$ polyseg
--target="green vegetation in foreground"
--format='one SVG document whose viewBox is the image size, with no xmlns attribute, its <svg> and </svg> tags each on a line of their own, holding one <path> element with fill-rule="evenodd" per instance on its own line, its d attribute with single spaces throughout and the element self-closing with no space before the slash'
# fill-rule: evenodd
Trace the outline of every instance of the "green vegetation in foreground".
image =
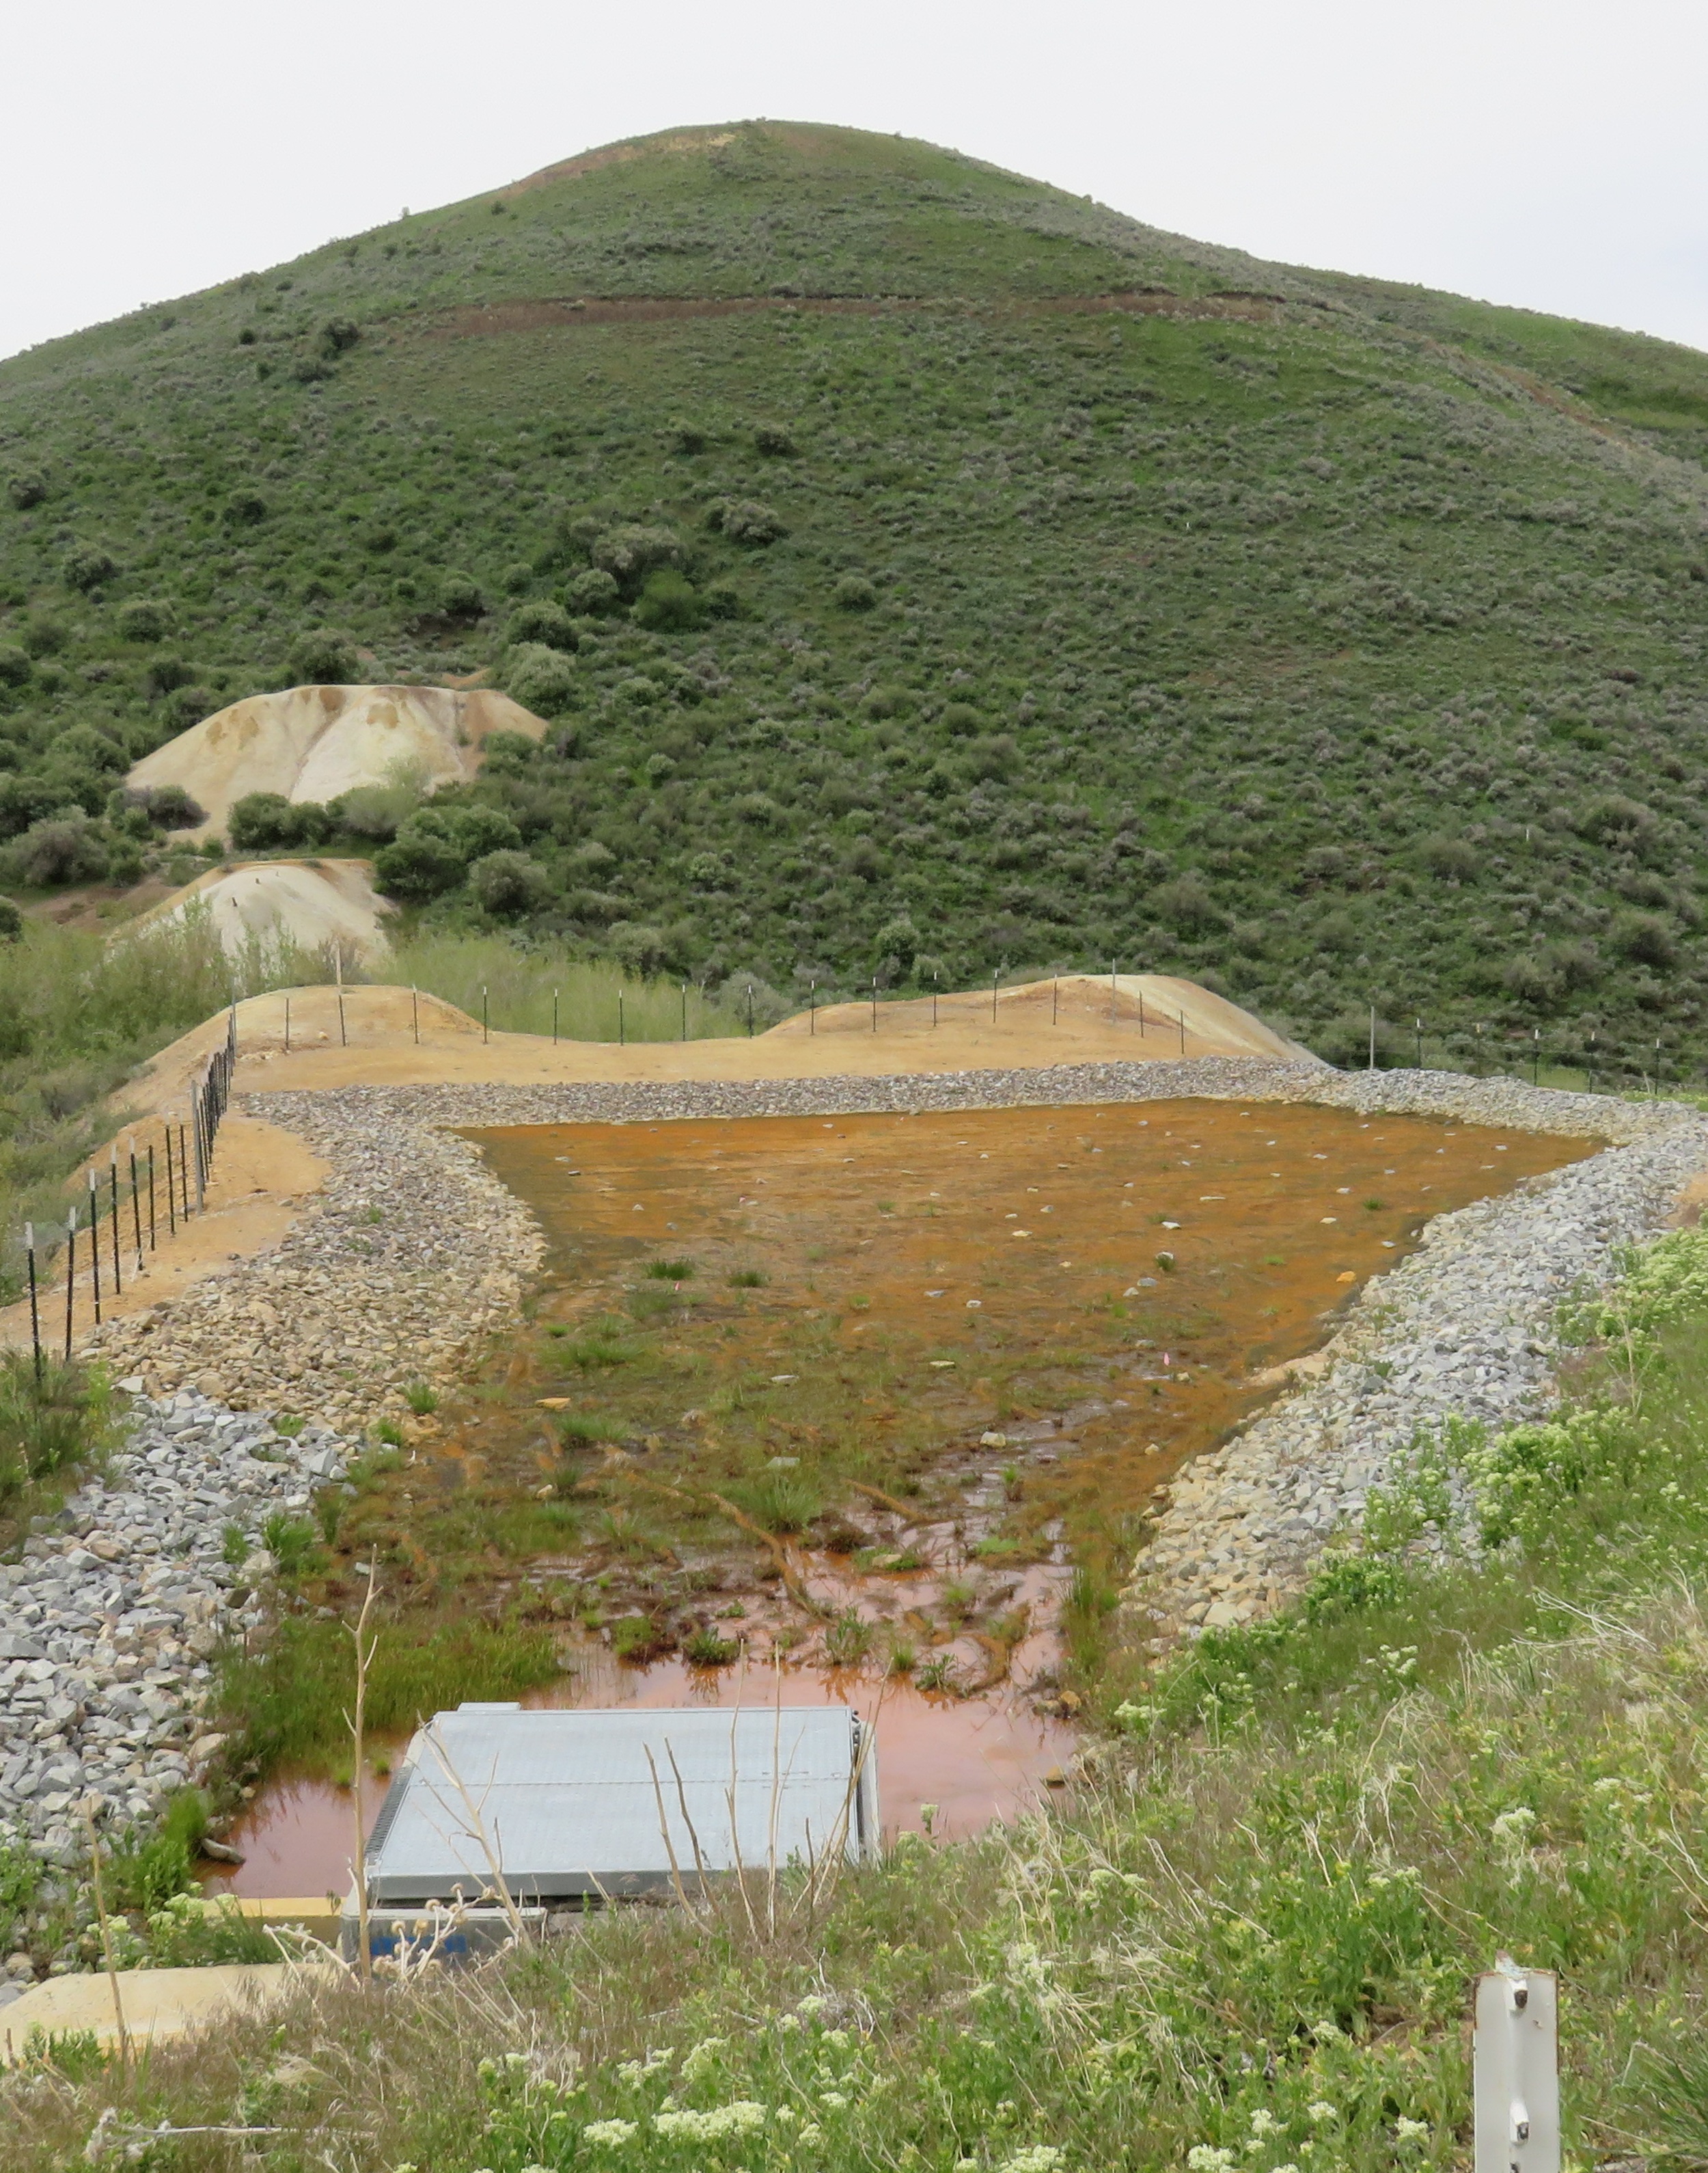
<svg viewBox="0 0 1708 2173">
<path fill-rule="evenodd" d="M 1708 1569 L 1708 1236 L 1674 1235 L 1636 1261 L 1617 1301 L 1592 1309 L 1576 1400 L 1550 1423 L 1425 1447 L 1377 1512 L 1367 1549 L 1329 1565 L 1297 1607 L 1260 1628 L 1207 1636 L 1119 1709 L 1091 1777 L 1064 1810 L 967 1843 L 913 1839 L 815 1899 L 796 1874 L 722 1896 L 703 1926 L 669 1911 L 615 1911 L 495 1971 L 387 1990 L 332 1989 L 283 2025 L 242 2025 L 190 2056 L 156 2052 L 140 2076 L 109 2068 L 47 2093 L 13 2082 L 20 2168 L 72 2163 L 105 2107 L 123 2124 L 248 2123 L 255 2161 L 282 2173 L 340 2153 L 360 2166 L 580 2173 L 583 2168 L 929 2168 L 947 2173 L 1091 2173 L 1099 2168 L 1446 2170 L 1463 2164 L 1469 2080 L 1462 2022 L 1469 1976 L 1501 1949 L 1562 1972 L 1566 2139 L 1575 2164 L 1615 2152 L 1689 2167 L 1703 2162 L 1702 1986 L 1708 1631 L 1695 1594 Z M 1451 1463 L 1470 1486 L 1481 1558 L 1419 1559 Z M 178 2143 L 181 2165 L 216 2167 L 219 2146 Z"/>
<path fill-rule="evenodd" d="M 441 680 L 485 670 L 552 724 L 542 747 L 504 741 L 478 784 L 422 810 L 385 787 L 314 811 L 249 810 L 246 851 L 360 847 L 428 925 L 550 938 L 709 986 L 751 976 L 779 991 L 978 983 L 1004 963 L 1161 967 L 1224 987 L 1337 1059 L 1360 1057 L 1376 1000 L 1382 1060 L 1409 1060 L 1414 1016 L 1452 1062 L 1544 1036 L 1549 1060 L 1608 1071 L 1691 1073 L 1704 1054 L 1708 722 L 1700 689 L 1708 574 L 1700 535 L 1708 359 L 1661 342 L 1210 248 L 934 147 L 843 129 L 752 123 L 659 137 L 357 237 L 0 364 L 0 883 L 35 887 L 190 870 L 183 806 L 126 800 L 127 763 L 230 698 L 302 681 Z M 683 303 L 673 318 L 572 306 L 585 296 Z M 755 305 L 719 317 L 691 313 L 709 297 Z"/>
<path fill-rule="evenodd" d="M 16 1544 L 31 1517 L 52 1512 L 88 1467 L 100 1464 L 117 1438 L 118 1428 L 110 1385 L 101 1368 L 64 1364 L 45 1353 L 39 1372 L 29 1348 L 0 1352 L 0 1554 Z"/>
</svg>

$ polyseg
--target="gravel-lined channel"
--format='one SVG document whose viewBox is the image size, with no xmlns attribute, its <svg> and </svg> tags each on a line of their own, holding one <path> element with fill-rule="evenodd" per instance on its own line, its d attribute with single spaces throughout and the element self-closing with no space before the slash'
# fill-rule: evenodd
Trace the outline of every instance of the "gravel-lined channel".
<svg viewBox="0 0 1708 2173">
<path fill-rule="evenodd" d="M 1551 1320 L 1573 1283 L 1608 1276 L 1616 1249 L 1662 1227 L 1684 1184 L 1708 1165 L 1708 1120 L 1677 1103 L 1636 1105 L 1442 1073 L 1351 1074 L 1243 1060 L 1202 1060 L 780 1082 L 362 1088 L 252 1097 L 247 1110 L 299 1132 L 332 1167 L 326 1194 L 272 1250 L 195 1286 L 168 1308 L 106 1326 L 88 1347 L 146 1394 L 110 1486 L 91 1480 L 0 1580 L 0 1823 L 57 1858 L 74 1852 L 79 1805 L 94 1796 L 117 1819 L 142 1818 L 216 1750 L 195 1718 L 213 1646 L 224 1631 L 261 1626 L 265 1565 L 252 1551 L 267 1513 L 305 1507 L 312 1483 L 339 1476 L 343 1448 L 382 1412 L 401 1413 L 412 1380 L 452 1378 L 514 1315 L 544 1248 L 538 1226 L 454 1127 L 1082 1104 L 1186 1097 L 1319 1103 L 1362 1113 L 1427 1115 L 1605 1139 L 1603 1153 L 1431 1223 L 1418 1253 L 1363 1291 L 1314 1382 L 1263 1413 L 1178 1482 L 1129 1596 L 1168 1626 L 1242 1620 L 1292 1588 L 1415 1431 L 1454 1412 L 1504 1424 L 1545 1406 L 1550 1394 Z M 294 1442 L 277 1434 L 271 1419 L 287 1410 L 312 1421 Z M 234 1524 L 251 1550 L 247 1563 L 227 1561 Z"/>
</svg>

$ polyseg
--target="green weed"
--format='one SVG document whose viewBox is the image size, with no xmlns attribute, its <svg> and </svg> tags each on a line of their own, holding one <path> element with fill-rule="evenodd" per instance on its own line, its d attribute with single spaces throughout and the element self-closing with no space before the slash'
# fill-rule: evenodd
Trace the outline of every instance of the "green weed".
<svg viewBox="0 0 1708 2173">
<path fill-rule="evenodd" d="M 809 1475 L 797 1469 L 762 1472 L 752 1479 L 730 1482 L 725 1490 L 733 1502 L 767 1530 L 776 1534 L 797 1533 L 809 1527 L 824 1512 L 825 1497 L 821 1486 Z"/>
<path fill-rule="evenodd" d="M 115 1413 L 105 1378 L 99 1370 L 46 1359 L 38 1377 L 30 1351 L 0 1352 L 0 1510 L 16 1501 L 28 1487 L 101 1457 L 115 1437 Z"/>
<path fill-rule="evenodd" d="M 232 1762 L 271 1771 L 285 1769 L 324 1773 L 349 1747 L 345 1717 L 353 1694 L 353 1643 L 343 1623 L 288 1613 L 277 1620 L 263 1650 L 226 1656 L 212 1707 L 233 1738 Z M 435 1617 L 425 1613 L 395 1620 L 381 1615 L 377 1653 L 367 1686 L 367 1722 L 376 1737 L 407 1734 L 423 1718 L 471 1698 L 509 1699 L 557 1680 L 558 1671 L 552 1634 L 545 1626 Z"/>
<path fill-rule="evenodd" d="M 275 1511 L 265 1519 L 262 1528 L 263 1544 L 273 1558 L 280 1577 L 288 1581 L 300 1577 L 320 1559 L 315 1525 L 304 1518 L 294 1518 L 283 1511 Z"/>
</svg>

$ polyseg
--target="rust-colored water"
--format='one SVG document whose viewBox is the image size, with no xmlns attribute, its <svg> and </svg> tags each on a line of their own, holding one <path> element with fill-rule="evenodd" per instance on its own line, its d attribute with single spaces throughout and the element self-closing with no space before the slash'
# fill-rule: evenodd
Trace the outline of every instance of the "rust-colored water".
<svg viewBox="0 0 1708 2173">
<path fill-rule="evenodd" d="M 918 1825 L 923 1802 L 956 1831 L 1014 1814 L 1072 1751 L 1055 1690 L 1064 1591 L 1075 1560 L 1118 1568 L 1155 1487 L 1275 1391 L 1265 1372 L 1317 1346 L 1366 1279 L 1405 1255 L 1428 1219 L 1581 1157 L 1592 1142 L 1322 1108 L 1189 1101 L 1105 1107 L 505 1129 L 475 1134 L 495 1172 L 538 1213 L 552 1243 L 533 1321 L 462 1399 L 418 1427 L 411 1466 L 352 1516 L 340 1548 L 354 1559 L 377 1537 L 476 1604 L 549 1604 L 565 1619 L 565 1676 L 549 1703 L 769 1702 L 781 1664 L 786 1700 L 847 1699 L 877 1718 L 886 1826 Z M 347 1880 L 350 1798 L 328 1784 L 284 1782 L 266 1791 L 239 1836 L 251 1859 L 232 1882 L 240 1893 L 315 1893 Z M 679 1647 L 696 1628 L 742 1647 L 743 1666 L 623 1665 L 585 1624 L 644 1615 Z M 806 1491 L 800 1525 L 762 1538 L 764 1487 L 782 1479 Z M 573 1507 L 558 1539 L 527 1524 L 542 1492 Z"/>
<path fill-rule="evenodd" d="M 547 1469 L 541 1398 L 613 1431 L 649 1475 L 740 1478 L 782 1453 L 837 1481 L 856 1448 L 875 1473 L 914 1480 L 998 1431 L 1021 1445 L 1029 1426 L 1063 1438 L 1030 1443 L 1026 1524 L 1101 1523 L 1131 1512 L 1184 1457 L 1215 1442 L 1272 1388 L 1256 1377 L 1319 1344 L 1363 1281 L 1404 1254 L 1428 1218 L 1581 1157 L 1585 1140 L 1323 1109 L 1193 1101 L 1096 1108 L 495 1130 L 477 1135 L 493 1167 L 538 1213 L 553 1243 L 539 1318 L 547 1333 L 508 1351 L 493 1378 L 500 1402 L 461 1415 L 452 1451 L 513 1471 L 524 1438 Z M 650 1337 L 649 1365 L 588 1369 L 562 1362 L 552 1336 L 671 1292 L 642 1271 L 676 1258 L 692 1267 Z M 744 1270 L 764 1275 L 762 1287 L 743 1290 L 728 1279 Z"/>
<path fill-rule="evenodd" d="M 635 1669 L 618 1663 L 595 1643 L 563 1687 L 525 1698 L 529 1707 L 588 1705 L 769 1707 L 779 1696 L 785 1705 L 849 1704 L 876 1725 L 882 1820 L 886 1837 L 908 1830 L 964 1835 L 1031 1808 L 1060 1784 L 1076 1745 L 1073 1731 L 1064 1721 L 1035 1712 L 1016 1691 L 966 1700 L 923 1692 L 908 1683 L 866 1669 L 830 1673 L 810 1667 L 698 1669 L 674 1659 Z M 267 1787 L 229 1836 L 246 1858 L 241 1867 L 208 1873 L 207 1890 L 255 1897 L 342 1895 L 350 1885 L 353 1836 L 353 1793 L 326 1781 L 296 1780 Z M 384 1797 L 385 1781 L 370 1777 L 364 1790 L 364 1827 L 371 1830 Z"/>
</svg>

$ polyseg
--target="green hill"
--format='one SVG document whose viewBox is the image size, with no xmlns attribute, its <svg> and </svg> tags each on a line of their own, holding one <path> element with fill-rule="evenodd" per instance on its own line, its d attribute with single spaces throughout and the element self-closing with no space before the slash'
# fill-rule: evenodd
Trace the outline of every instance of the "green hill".
<svg viewBox="0 0 1708 2173">
<path fill-rule="evenodd" d="M 541 753 L 502 749 L 467 820 L 406 819 L 381 867 L 432 919 L 553 932 L 705 980 L 756 973 L 779 991 L 1075 962 L 1177 969 L 1226 989 L 1339 1057 L 1360 1049 L 1369 1003 L 1448 1053 L 1542 1030 L 1547 1052 L 1693 1067 L 1705 1044 L 1701 918 L 1708 357 L 1662 342 L 1409 288 L 1280 267 L 1150 229 L 1098 206 L 930 146 L 846 130 L 748 122 L 622 144 L 0 364 L 0 879 L 35 887 L 173 857 L 170 833 L 113 796 L 127 763 L 225 700 L 304 679 L 443 679 L 483 671 L 558 724 Z M 385 843 L 407 792 L 300 820 L 297 838 Z M 294 834 L 262 809 L 244 834 L 251 847 Z"/>
</svg>

